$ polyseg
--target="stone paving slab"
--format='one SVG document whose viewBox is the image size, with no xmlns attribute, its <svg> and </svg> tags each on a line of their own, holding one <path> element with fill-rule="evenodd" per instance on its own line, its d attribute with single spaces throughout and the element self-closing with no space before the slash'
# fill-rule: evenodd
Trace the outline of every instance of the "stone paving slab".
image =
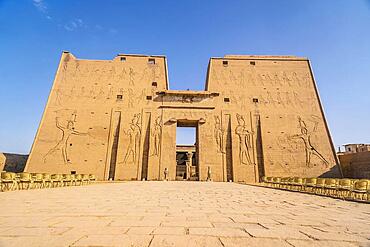
<svg viewBox="0 0 370 247">
<path fill-rule="evenodd" d="M 221 246 L 225 247 L 234 246 L 320 246 L 370 246 L 370 205 L 311 195 L 232 183 L 192 182 L 127 182 L 125 183 L 105 183 L 86 186 L 8 192 L 0 193 L 0 247 L 15 246 L 148 246 Z"/>
</svg>

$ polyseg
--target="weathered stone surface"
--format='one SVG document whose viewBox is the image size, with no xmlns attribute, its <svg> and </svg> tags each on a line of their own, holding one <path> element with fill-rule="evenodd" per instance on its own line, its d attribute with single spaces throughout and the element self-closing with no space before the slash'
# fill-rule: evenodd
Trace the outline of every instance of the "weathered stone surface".
<svg viewBox="0 0 370 247">
<path fill-rule="evenodd" d="M 291 245 L 286 242 L 286 241 L 278 239 L 264 238 L 229 238 L 221 237 L 221 243 L 222 241 L 224 247 L 238 247 L 242 246 L 255 247 L 267 246 L 280 247 L 291 247 Z"/>
<path fill-rule="evenodd" d="M 109 233 L 106 234 L 108 235 L 90 235 L 84 236 L 72 245 L 73 246 L 108 246 L 131 247 L 148 247 L 153 237 L 154 236 L 146 235 L 147 236 L 139 235 L 109 235 Z"/>
<path fill-rule="evenodd" d="M 361 151 L 363 152 L 349 153 L 338 153 L 338 158 L 339 158 L 344 177 L 348 178 L 365 179 L 370 179 L 370 151 Z"/>
<path fill-rule="evenodd" d="M 354 247 L 363 246 L 363 247 L 367 246 L 367 245 L 359 243 L 355 243 L 339 241 L 321 241 L 303 240 L 287 240 L 290 244 L 296 247 Z"/>
<path fill-rule="evenodd" d="M 0 153 L 0 171 L 15 172 L 21 172 L 24 170 L 28 157 L 28 155 L 19 154 L 9 153 Z"/>
<path fill-rule="evenodd" d="M 316 196 L 232 183 L 196 182 L 150 182 L 134 182 L 106 183 L 83 186 L 21 191 L 12 191 L 0 194 L 0 246 L 149 246 L 225 246 L 297 246 L 369 246 L 370 242 L 369 217 L 370 205 Z M 194 216 L 189 216 L 189 212 L 193 212 Z"/>
<path fill-rule="evenodd" d="M 118 180 L 174 180 L 182 177 L 175 174 L 184 174 L 185 179 L 246 182 L 251 183 L 258 182 L 261 176 L 341 176 L 336 157 L 320 102 L 309 62 L 306 58 L 290 56 L 226 56 L 222 58 L 210 58 L 205 91 L 183 91 L 169 90 L 166 60 L 165 56 L 119 55 L 112 60 L 83 60 L 75 58 L 70 52 L 63 52 L 61 59 L 40 126 L 36 136 L 26 168 L 27 172 L 69 173 L 73 172 L 94 174 L 101 180 L 113 179 Z M 190 159 L 186 168 L 176 165 L 176 126 L 197 127 L 196 152 L 194 166 Z"/>
<path fill-rule="evenodd" d="M 207 246 L 222 247 L 222 245 L 220 241 L 217 237 L 203 236 L 170 236 L 156 235 L 153 240 L 150 246 L 151 247 L 203 247 Z"/>
</svg>

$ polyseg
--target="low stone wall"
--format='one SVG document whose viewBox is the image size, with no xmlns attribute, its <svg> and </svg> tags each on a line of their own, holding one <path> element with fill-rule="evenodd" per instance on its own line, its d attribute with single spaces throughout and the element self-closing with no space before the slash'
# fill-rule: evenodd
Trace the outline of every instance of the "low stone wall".
<svg viewBox="0 0 370 247">
<path fill-rule="evenodd" d="M 4 154 L 2 153 L 0 153 L 0 171 L 3 171 L 4 169 L 6 158 Z"/>
<path fill-rule="evenodd" d="M 28 155 L 17 154 L 5 153 L 0 153 L 0 169 L 1 171 L 14 172 L 23 172 L 24 169 L 28 158 Z"/>
<path fill-rule="evenodd" d="M 360 152 L 358 153 L 354 153 L 338 155 L 341 165 L 344 177 L 349 178 L 362 179 L 362 178 L 366 179 L 370 179 L 370 152 Z"/>
</svg>

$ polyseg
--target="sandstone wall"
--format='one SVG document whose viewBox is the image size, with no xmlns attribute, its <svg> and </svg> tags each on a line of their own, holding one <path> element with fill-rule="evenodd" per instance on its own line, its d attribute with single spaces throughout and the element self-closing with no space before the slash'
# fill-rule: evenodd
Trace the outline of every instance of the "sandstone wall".
<svg viewBox="0 0 370 247">
<path fill-rule="evenodd" d="M 92 173 L 97 175 L 99 179 L 107 179 L 113 149 L 118 150 L 117 163 L 117 175 L 124 179 L 137 178 L 139 162 L 142 158 L 141 135 L 133 137 L 132 135 L 138 135 L 137 131 L 145 130 L 142 126 L 146 111 L 151 111 L 154 120 L 157 116 L 157 102 L 147 99 L 147 97 L 153 97 L 156 90 L 163 90 L 167 88 L 166 62 L 164 57 L 130 56 L 118 56 L 112 61 L 84 60 L 76 59 L 72 54 L 65 52 L 62 56 L 51 92 L 35 140 L 27 167 L 27 171 L 36 172 L 40 171 L 66 173 L 73 171 L 80 173 Z M 118 128 L 120 135 L 118 145 L 114 146 L 114 137 Z M 126 172 L 122 175 L 121 167 L 125 167 Z M 154 64 L 149 63 L 149 59 L 154 59 Z M 126 142 L 131 142 L 130 147 L 126 146 Z M 130 126 L 134 126 L 132 131 Z"/>
<path fill-rule="evenodd" d="M 0 171 L 3 171 L 4 169 L 5 164 L 6 160 L 6 158 L 4 154 L 2 153 L 0 153 Z"/>
<path fill-rule="evenodd" d="M 262 57 L 231 56 L 210 59 L 205 91 L 181 91 L 169 90 L 168 84 L 166 60 L 164 56 L 120 55 L 112 60 L 104 61 L 76 59 L 72 54 L 65 52 L 62 56 L 52 89 L 40 124 L 26 169 L 31 172 L 92 173 L 103 179 L 140 180 L 144 178 L 150 180 L 163 179 L 165 167 L 169 172 L 169 179 L 176 179 L 176 126 L 192 126 L 197 128 L 197 159 L 199 180 L 206 180 L 209 166 L 214 181 L 234 181 L 257 182 L 261 176 L 340 176 L 336 158 L 308 60 L 295 57 Z"/>
<path fill-rule="evenodd" d="M 15 172 L 23 172 L 24 169 L 28 158 L 28 155 L 19 154 L 5 153 L 0 153 L 0 171 Z"/>
<path fill-rule="evenodd" d="M 222 93 L 217 103 L 223 105 L 219 112 L 220 115 L 226 114 L 231 116 L 231 125 L 233 145 L 233 164 L 237 172 L 234 176 L 239 177 L 242 173 L 249 181 L 254 174 L 253 170 L 258 170 L 251 164 L 262 163 L 259 167 L 259 173 L 269 176 L 337 176 L 341 176 L 328 129 L 320 102 L 310 65 L 308 59 L 293 57 L 227 56 L 223 58 L 211 59 L 206 90 L 217 90 Z M 251 141 L 249 147 L 245 143 L 245 138 L 241 133 L 241 129 L 248 131 L 247 136 Z M 231 102 L 227 103 L 222 102 L 226 97 Z"/>
<path fill-rule="evenodd" d="M 366 179 L 370 179 L 370 152 L 358 152 L 360 153 L 344 154 L 338 156 L 340 161 L 341 166 L 343 171 L 343 176 L 347 178 L 361 179 L 362 178 Z"/>
</svg>

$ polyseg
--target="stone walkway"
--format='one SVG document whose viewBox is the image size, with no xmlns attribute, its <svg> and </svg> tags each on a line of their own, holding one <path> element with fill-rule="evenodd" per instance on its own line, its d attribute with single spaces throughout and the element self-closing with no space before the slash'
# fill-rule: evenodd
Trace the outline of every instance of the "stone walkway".
<svg viewBox="0 0 370 247">
<path fill-rule="evenodd" d="M 370 205 L 327 198 L 317 196 L 230 183 L 182 182 L 128 182 L 126 183 L 109 183 L 84 186 L 0 193 L 0 246 L 148 246 L 152 247 L 181 246 L 272 246 L 276 247 L 283 246 L 370 246 Z"/>
</svg>

